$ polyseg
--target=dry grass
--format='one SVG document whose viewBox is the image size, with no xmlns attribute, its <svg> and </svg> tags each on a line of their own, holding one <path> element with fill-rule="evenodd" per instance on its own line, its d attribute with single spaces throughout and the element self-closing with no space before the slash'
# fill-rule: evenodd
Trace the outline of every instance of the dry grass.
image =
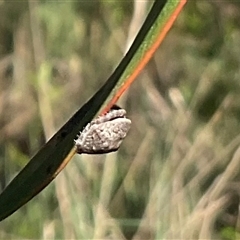
<svg viewBox="0 0 240 240">
<path fill-rule="evenodd" d="M 150 64 L 122 99 L 120 105 L 125 107 L 133 124 L 131 131 L 118 152 L 104 156 L 75 156 L 73 160 L 51 185 L 20 210 L 0 224 L 0 238 L 5 239 L 184 239 L 239 239 L 240 220 L 239 215 L 239 166 L 240 162 L 239 95 L 240 32 L 236 23 L 240 18 L 239 3 L 231 1 L 227 2 L 191 1 L 186 7 L 172 30 Z M 7 2 L 0 3 L 2 8 L 1 20 L 6 25 L 1 25 L 0 31 L 2 36 L 0 51 L 0 181 L 2 189 L 6 185 L 48 138 L 98 89 L 119 61 L 144 18 L 149 5 L 135 1 L 135 6 L 123 1 L 84 2 L 54 2 L 25 1 L 26 8 L 15 7 L 18 19 L 11 19 L 9 13 L 13 12 L 13 6 Z M 8 46 L 10 38 L 13 44 Z"/>
</svg>

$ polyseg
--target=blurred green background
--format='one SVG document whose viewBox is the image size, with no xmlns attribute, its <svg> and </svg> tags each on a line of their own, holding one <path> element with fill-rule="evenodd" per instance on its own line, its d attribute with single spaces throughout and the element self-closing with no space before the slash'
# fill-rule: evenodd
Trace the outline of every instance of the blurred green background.
<svg viewBox="0 0 240 240">
<path fill-rule="evenodd" d="M 44 191 L 7 219 L 0 223 L 0 239 L 240 239 L 239 197 L 240 193 L 240 122 L 240 83 L 240 1 L 194 1 L 188 2 L 161 46 L 151 61 L 126 94 L 120 100 L 119 105 L 125 108 L 133 124 L 130 132 L 117 153 L 99 156 L 76 156 L 58 177 Z M 120 61 L 145 18 L 152 1 L 102 1 L 56 1 L 37 0 L 7 1 L 1 0 L 0 5 L 0 186 L 1 191 L 39 149 L 82 104 L 86 102 L 105 81 Z"/>
</svg>

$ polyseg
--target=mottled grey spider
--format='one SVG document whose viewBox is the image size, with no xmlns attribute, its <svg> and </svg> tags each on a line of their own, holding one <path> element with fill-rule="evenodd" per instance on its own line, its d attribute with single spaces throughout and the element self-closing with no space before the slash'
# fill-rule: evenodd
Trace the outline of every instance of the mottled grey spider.
<svg viewBox="0 0 240 240">
<path fill-rule="evenodd" d="M 87 125 L 81 133 L 77 136 L 78 138 L 74 141 L 77 148 L 77 153 L 81 154 L 85 153 L 86 154 L 101 154 L 106 153 L 113 152 L 118 150 L 123 140 L 126 136 L 131 126 L 131 120 L 126 117 L 126 111 L 116 105 L 114 105 L 109 112 L 105 114 L 98 117 L 89 123 Z"/>
</svg>

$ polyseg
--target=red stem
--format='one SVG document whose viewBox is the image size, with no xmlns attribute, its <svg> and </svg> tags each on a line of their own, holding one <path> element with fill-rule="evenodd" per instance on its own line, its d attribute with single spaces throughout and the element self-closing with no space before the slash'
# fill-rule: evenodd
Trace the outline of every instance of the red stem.
<svg viewBox="0 0 240 240">
<path fill-rule="evenodd" d="M 152 57 L 153 55 L 160 45 L 165 37 L 168 31 L 169 31 L 180 12 L 187 1 L 188 0 L 180 0 L 179 4 L 175 10 L 170 17 L 163 29 L 158 36 L 156 40 L 148 50 L 145 54 L 142 59 L 136 67 L 132 74 L 131 74 L 120 88 L 118 92 L 113 97 L 108 104 L 104 109 L 102 113 L 109 111 L 111 107 L 115 104 L 120 97 L 125 91 L 132 83 L 140 73 Z"/>
</svg>

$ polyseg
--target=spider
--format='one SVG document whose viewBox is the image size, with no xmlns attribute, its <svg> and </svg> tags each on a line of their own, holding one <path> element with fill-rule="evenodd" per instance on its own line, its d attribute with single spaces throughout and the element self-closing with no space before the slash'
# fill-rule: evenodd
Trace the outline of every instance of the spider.
<svg viewBox="0 0 240 240">
<path fill-rule="evenodd" d="M 126 111 L 115 104 L 110 110 L 110 111 L 103 115 L 99 116 L 95 119 L 86 125 L 83 131 L 78 135 L 76 140 L 74 140 L 75 144 L 77 148 L 77 153 L 82 154 L 101 154 L 113 152 L 118 150 L 123 140 L 126 136 L 131 126 L 131 120 L 126 117 Z"/>
</svg>

